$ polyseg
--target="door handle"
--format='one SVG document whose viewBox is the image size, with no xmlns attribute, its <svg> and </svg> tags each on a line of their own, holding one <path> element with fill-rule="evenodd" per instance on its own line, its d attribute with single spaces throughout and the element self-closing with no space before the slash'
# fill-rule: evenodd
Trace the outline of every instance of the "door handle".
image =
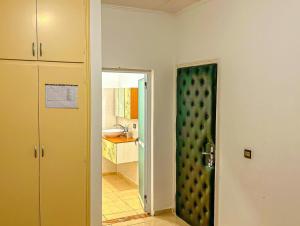
<svg viewBox="0 0 300 226">
<path fill-rule="evenodd" d="M 203 155 L 210 155 L 215 153 L 215 150 L 213 149 L 215 149 L 213 144 L 210 144 L 210 152 L 202 152 Z"/>
<path fill-rule="evenodd" d="M 40 53 L 40 57 L 44 56 L 43 55 L 43 48 L 42 50 L 43 46 L 41 42 L 40 45 L 40 49 L 39 47 Z"/>
<path fill-rule="evenodd" d="M 35 146 L 34 149 L 34 157 L 37 158 L 38 157 L 38 153 L 37 146 Z"/>
<path fill-rule="evenodd" d="M 43 145 L 41 148 L 41 153 L 42 159 L 45 155 L 45 149 Z"/>
<path fill-rule="evenodd" d="M 210 146 L 210 152 L 202 152 L 202 155 L 209 155 L 208 164 L 209 167 L 214 167 L 215 161 L 215 148 L 214 144 L 211 143 Z"/>
<path fill-rule="evenodd" d="M 35 56 L 35 43 L 33 41 L 32 46 L 32 55 Z"/>
</svg>

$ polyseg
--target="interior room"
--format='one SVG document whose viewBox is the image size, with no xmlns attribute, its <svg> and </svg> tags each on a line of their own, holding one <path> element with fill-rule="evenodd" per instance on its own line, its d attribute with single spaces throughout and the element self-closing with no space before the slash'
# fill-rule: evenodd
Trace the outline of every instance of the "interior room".
<svg viewBox="0 0 300 226">
<path fill-rule="evenodd" d="M 9 226 L 174 226 L 300 226 L 300 168 L 299 161 L 300 69 L 299 65 L 300 51 L 300 0 L 294 0 L 119 0 L 0 0 L 0 11 L 0 225 Z"/>
<path fill-rule="evenodd" d="M 104 223 L 108 223 L 125 221 L 131 218 L 143 217 L 147 216 L 142 199 L 140 189 L 140 183 L 143 183 L 144 174 L 140 173 L 140 165 L 144 165 L 144 160 L 140 154 L 139 145 L 144 128 L 142 119 L 143 117 L 141 109 L 145 106 L 141 96 L 140 83 L 144 87 L 145 79 L 145 74 L 141 73 L 129 73 L 117 71 L 102 72 L 102 166 L 102 219 Z"/>
</svg>

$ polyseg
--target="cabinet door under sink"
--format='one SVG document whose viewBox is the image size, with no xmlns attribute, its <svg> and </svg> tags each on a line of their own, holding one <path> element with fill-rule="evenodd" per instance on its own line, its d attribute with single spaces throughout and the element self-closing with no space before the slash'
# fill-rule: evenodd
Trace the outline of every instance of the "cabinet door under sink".
<svg viewBox="0 0 300 226">
<path fill-rule="evenodd" d="M 126 143 L 118 144 L 117 147 L 117 163 L 120 164 L 133 162 L 137 162 L 138 160 L 138 149 L 134 142 L 129 142 L 131 143 Z"/>
</svg>

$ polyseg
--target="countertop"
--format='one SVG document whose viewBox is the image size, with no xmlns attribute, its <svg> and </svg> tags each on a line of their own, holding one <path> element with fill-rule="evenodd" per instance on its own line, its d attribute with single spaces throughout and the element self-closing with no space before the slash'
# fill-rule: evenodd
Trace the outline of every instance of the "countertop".
<svg viewBox="0 0 300 226">
<path fill-rule="evenodd" d="M 124 136 L 119 136 L 121 137 L 116 137 L 112 138 L 104 137 L 102 138 L 110 142 L 117 144 L 124 143 L 135 142 L 136 140 L 136 138 L 128 138 Z"/>
</svg>

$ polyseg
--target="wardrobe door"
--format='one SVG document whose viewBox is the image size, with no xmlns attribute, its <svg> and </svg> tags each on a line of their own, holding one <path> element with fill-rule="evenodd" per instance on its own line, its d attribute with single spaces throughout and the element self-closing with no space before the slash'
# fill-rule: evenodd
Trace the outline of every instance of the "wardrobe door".
<svg viewBox="0 0 300 226">
<path fill-rule="evenodd" d="M 38 0 L 38 6 L 37 10 L 38 14 L 38 29 L 39 51 L 39 60 L 46 61 L 73 62 L 85 62 L 85 54 L 86 44 L 85 33 L 86 13 L 85 0 Z"/>
<path fill-rule="evenodd" d="M 0 113 L 0 136 L 1 140 L 0 159 L 0 225 L 7 226 L 39 226 L 39 180 L 38 131 L 38 73 L 37 66 L 29 63 L 23 63 L 11 61 L 0 61 L 0 104 L 1 108 Z"/>
<path fill-rule="evenodd" d="M 0 0 L 0 58 L 3 59 L 12 59 L 33 60 L 37 60 L 37 54 L 36 50 L 37 46 L 36 39 L 36 0 Z"/>
<path fill-rule="evenodd" d="M 87 138 L 88 127 L 87 108 L 87 84 L 84 64 L 71 64 L 47 63 L 39 66 L 39 85 L 40 95 L 39 99 L 40 131 L 41 157 L 41 181 L 40 185 L 41 203 L 41 226 L 85 226 L 87 218 L 86 212 L 87 200 L 86 196 L 87 190 L 87 151 L 88 147 Z"/>
</svg>

